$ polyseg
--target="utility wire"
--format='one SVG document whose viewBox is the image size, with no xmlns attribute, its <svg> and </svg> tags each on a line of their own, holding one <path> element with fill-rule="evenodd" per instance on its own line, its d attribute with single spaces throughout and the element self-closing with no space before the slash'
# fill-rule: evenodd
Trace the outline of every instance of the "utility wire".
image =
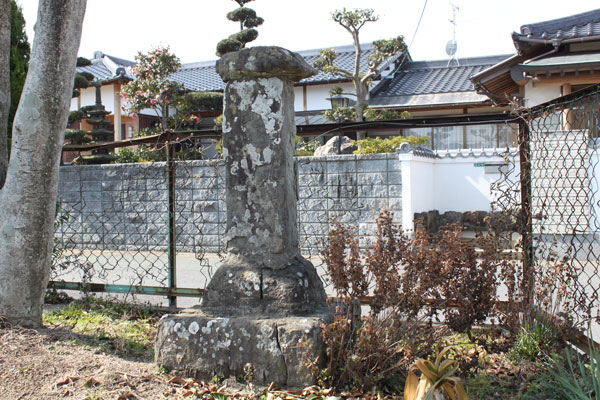
<svg viewBox="0 0 600 400">
<path fill-rule="evenodd" d="M 395 71 L 391 74 L 394 75 L 401 68 L 414 41 L 418 32 L 428 1 L 429 0 L 425 0 L 418 22 L 410 42 L 407 48 L 406 52 L 404 52 L 403 56 Z"/>
<path fill-rule="evenodd" d="M 414 33 L 410 43 L 408 47 L 409 50 L 415 39 L 416 35 L 418 31 L 424 14 L 428 1 L 429 0 L 425 0 L 423 8 L 418 22 Z"/>
</svg>

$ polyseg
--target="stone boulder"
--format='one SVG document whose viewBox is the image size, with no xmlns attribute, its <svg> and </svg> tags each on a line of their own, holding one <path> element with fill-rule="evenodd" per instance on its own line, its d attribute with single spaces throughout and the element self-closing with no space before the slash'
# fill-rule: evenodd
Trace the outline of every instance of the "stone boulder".
<svg viewBox="0 0 600 400">
<path fill-rule="evenodd" d="M 338 142 L 339 138 L 338 136 L 334 136 L 323 145 L 316 149 L 313 156 L 338 155 Z M 357 150 L 357 146 L 354 146 L 351 139 L 345 136 L 341 136 L 340 154 L 353 154 L 354 151 Z"/>
</svg>

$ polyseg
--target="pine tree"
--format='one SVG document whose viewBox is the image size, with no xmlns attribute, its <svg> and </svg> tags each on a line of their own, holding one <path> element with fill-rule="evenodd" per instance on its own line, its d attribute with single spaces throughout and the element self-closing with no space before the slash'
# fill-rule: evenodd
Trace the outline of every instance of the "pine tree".
<svg viewBox="0 0 600 400">
<path fill-rule="evenodd" d="M 11 18 L 10 57 L 10 93 L 11 99 L 9 111 L 9 116 L 7 134 L 10 142 L 13 120 L 23 88 L 28 69 L 30 54 L 30 45 L 25 30 L 25 21 L 23 16 L 21 7 L 17 4 L 15 0 L 10 0 Z"/>
<path fill-rule="evenodd" d="M 256 39 L 258 35 L 258 31 L 254 28 L 263 24 L 263 18 L 257 16 L 256 12 L 250 8 L 244 7 L 245 4 L 254 0 L 233 0 L 238 3 L 240 7 L 226 14 L 228 19 L 235 22 L 239 22 L 240 26 L 240 31 L 219 42 L 217 46 L 217 56 L 221 56 L 227 53 L 240 50 L 245 47 L 246 43 L 250 42 Z"/>
</svg>

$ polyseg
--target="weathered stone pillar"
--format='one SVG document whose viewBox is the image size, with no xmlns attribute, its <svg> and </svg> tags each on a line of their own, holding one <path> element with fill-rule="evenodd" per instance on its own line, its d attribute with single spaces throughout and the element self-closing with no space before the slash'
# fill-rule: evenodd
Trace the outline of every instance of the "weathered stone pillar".
<svg viewBox="0 0 600 400">
<path fill-rule="evenodd" d="M 266 384 L 273 382 L 295 386 L 312 384 L 311 373 L 305 366 L 307 351 L 316 357 L 321 351 L 320 324 L 328 318 L 325 291 L 313 265 L 299 254 L 297 223 L 297 176 L 294 165 L 295 132 L 293 83 L 316 73 L 299 55 L 278 47 L 255 47 L 224 55 L 217 63 L 217 71 L 226 83 L 223 138 L 226 175 L 227 228 L 225 236 L 227 256 L 209 284 L 199 307 L 163 318 L 159 324 L 156 347 L 157 362 L 168 368 L 186 372 L 202 378 L 210 378 L 216 374 L 240 375 L 246 362 L 254 364 L 256 382 Z"/>
</svg>

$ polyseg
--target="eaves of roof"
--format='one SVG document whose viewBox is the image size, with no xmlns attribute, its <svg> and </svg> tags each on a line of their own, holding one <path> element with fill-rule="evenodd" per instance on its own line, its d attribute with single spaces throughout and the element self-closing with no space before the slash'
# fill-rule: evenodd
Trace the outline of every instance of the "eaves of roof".
<svg viewBox="0 0 600 400">
<path fill-rule="evenodd" d="M 573 70 L 579 71 L 600 66 L 600 53 L 594 52 L 590 52 L 588 53 L 570 53 L 556 54 L 529 62 L 530 63 L 520 64 L 520 68 L 524 71 L 529 72 L 547 72 Z"/>
<path fill-rule="evenodd" d="M 562 44 L 600 39 L 600 8 L 586 12 L 557 19 L 529 24 L 521 26 L 520 33 L 514 32 L 512 36 L 515 47 L 519 53 L 525 51 L 526 49 L 540 45 L 550 45 L 557 47 Z"/>
<path fill-rule="evenodd" d="M 512 68 L 527 59 L 528 57 L 517 54 L 472 76 L 470 79 L 473 84 L 476 91 L 486 95 L 493 99 L 504 99 L 514 93 L 518 93 L 519 89 L 518 85 L 512 79 L 510 73 Z"/>
<path fill-rule="evenodd" d="M 468 92 L 457 92 L 413 95 L 393 96 L 386 96 L 376 97 L 369 100 L 369 106 L 373 108 L 400 108 L 404 109 L 419 108 L 432 108 L 454 106 L 458 106 L 479 105 L 490 104 L 490 100 L 487 96 L 471 91 Z"/>
<path fill-rule="evenodd" d="M 104 54 L 103 58 L 93 60 L 91 65 L 76 68 L 76 72 L 86 72 L 90 73 L 94 76 L 94 80 L 106 84 L 112 83 L 118 81 L 120 82 L 133 80 L 133 77 L 128 73 L 127 68 L 135 64 L 133 62 L 110 56 Z"/>
</svg>

